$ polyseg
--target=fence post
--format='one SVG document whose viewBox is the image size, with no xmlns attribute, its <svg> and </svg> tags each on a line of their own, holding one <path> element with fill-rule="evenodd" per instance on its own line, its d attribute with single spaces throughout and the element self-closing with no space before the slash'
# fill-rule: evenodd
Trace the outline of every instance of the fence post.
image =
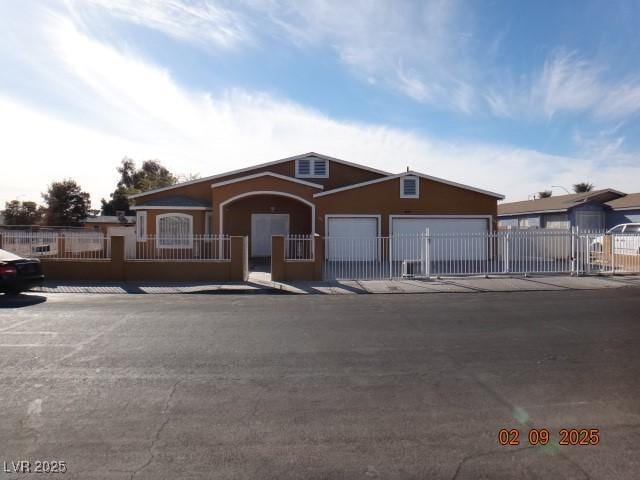
<svg viewBox="0 0 640 480">
<path fill-rule="evenodd" d="M 3 242 L 2 233 L 0 233 L 0 248 L 1 250 L 3 246 Z"/>
<path fill-rule="evenodd" d="M 577 255 L 576 240 L 576 227 L 571 227 L 570 232 L 570 259 L 571 263 L 570 268 L 570 276 L 577 275 L 576 270 L 577 264 L 576 259 Z"/>
<path fill-rule="evenodd" d="M 431 268 L 431 246 L 430 229 L 428 228 L 426 229 L 425 244 L 425 274 L 428 279 L 432 276 L 430 274 Z"/>
<path fill-rule="evenodd" d="M 56 243 L 57 252 L 56 257 L 59 258 L 66 258 L 65 255 L 66 254 L 65 249 L 66 248 L 65 243 L 66 240 L 63 234 L 57 236 L 57 245 Z M 30 249 L 33 250 L 33 246 L 32 245 L 33 241 L 34 240 L 30 239 Z"/>
<path fill-rule="evenodd" d="M 244 236 L 243 239 L 243 280 L 246 281 L 248 280 L 249 270 L 249 258 L 248 247 L 249 243 L 248 240 L 248 236 Z"/>
<path fill-rule="evenodd" d="M 246 281 L 245 270 L 245 237 L 235 236 L 230 238 L 230 276 L 229 280 L 234 281 Z"/>
<path fill-rule="evenodd" d="M 389 280 L 393 280 L 393 247 L 392 249 L 393 237 L 389 234 L 388 241 L 388 250 L 389 272 Z"/>
<path fill-rule="evenodd" d="M 509 231 L 507 231 L 504 236 L 503 249 L 503 273 L 508 273 L 509 271 Z"/>
<path fill-rule="evenodd" d="M 284 240 L 284 236 L 280 235 L 273 235 L 271 238 L 271 281 L 284 281 L 285 277 Z"/>
<path fill-rule="evenodd" d="M 314 276 L 314 280 L 323 280 L 324 276 L 324 244 L 323 239 L 320 235 L 316 233 L 312 239 L 313 244 Z"/>
<path fill-rule="evenodd" d="M 124 236 L 117 235 L 111 237 L 111 257 L 110 261 L 111 265 L 111 275 L 115 281 L 119 281 L 128 280 L 125 263 L 124 240 Z"/>
</svg>

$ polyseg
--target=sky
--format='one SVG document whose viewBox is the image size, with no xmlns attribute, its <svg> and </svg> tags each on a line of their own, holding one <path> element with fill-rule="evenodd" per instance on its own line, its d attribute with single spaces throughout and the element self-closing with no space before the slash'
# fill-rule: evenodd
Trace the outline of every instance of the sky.
<svg viewBox="0 0 640 480">
<path fill-rule="evenodd" d="M 10 199 L 41 201 L 41 194 L 52 181 L 73 177 L 91 195 L 94 208 L 116 187 L 117 167 L 124 156 L 137 160 L 158 159 L 175 174 L 205 176 L 313 151 L 395 173 L 410 169 L 507 195 L 507 201 L 524 200 L 537 191 L 551 189 L 559 195 L 581 180 L 627 192 L 640 190 L 640 1 L 526 1 L 424 0 L 420 1 L 336 0 L 189 0 L 0 0 L 0 206 Z"/>
</svg>

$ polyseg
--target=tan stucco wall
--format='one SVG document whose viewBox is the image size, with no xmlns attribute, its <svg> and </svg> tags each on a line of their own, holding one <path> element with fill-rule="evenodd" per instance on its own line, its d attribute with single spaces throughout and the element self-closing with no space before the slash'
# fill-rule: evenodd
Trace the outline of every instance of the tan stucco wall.
<svg viewBox="0 0 640 480">
<path fill-rule="evenodd" d="M 202 210 L 157 210 L 147 210 L 147 235 L 156 235 L 156 220 L 158 215 L 170 213 L 179 213 L 192 216 L 193 220 L 193 234 L 204 234 L 204 224 L 206 211 Z"/>
<path fill-rule="evenodd" d="M 211 189 L 212 199 L 213 232 L 219 233 L 220 217 L 220 205 L 230 199 L 242 194 L 261 191 L 270 191 L 283 192 L 294 195 L 313 204 L 313 194 L 322 190 L 316 188 L 282 179 L 271 177 L 261 177 L 221 186 Z M 227 222 L 231 220 L 231 226 L 240 232 L 247 229 L 246 219 L 248 211 L 246 210 L 250 205 L 254 206 L 274 197 L 271 195 L 254 195 L 240 198 L 224 206 L 223 234 L 230 234 L 226 227 Z M 302 212 L 302 207 L 311 207 L 296 199 L 289 197 L 276 195 L 283 199 L 280 204 L 283 210 L 287 204 L 297 212 Z M 236 203 L 240 203 L 239 211 L 241 218 L 231 218 Z M 260 209 L 268 209 L 263 213 L 269 213 L 270 204 L 265 204 Z M 248 198 L 256 199 L 245 204 L 241 203 Z M 311 233 L 308 231 L 300 233 Z"/>
<path fill-rule="evenodd" d="M 289 233 L 294 234 L 309 234 L 311 230 L 311 207 L 289 197 L 269 195 L 259 195 L 240 199 L 225 206 L 224 211 L 224 233 L 228 235 L 249 237 L 249 249 L 251 253 L 251 214 L 258 213 L 289 214 Z"/>
<path fill-rule="evenodd" d="M 389 229 L 388 215 L 492 215 L 494 219 L 497 212 L 497 198 L 488 195 L 426 179 L 420 177 L 420 198 L 416 199 L 400 198 L 400 178 L 315 198 L 317 222 L 316 233 L 325 235 L 324 215 L 329 214 L 364 214 L 381 215 L 381 232 L 383 236 L 388 235 Z"/>
<path fill-rule="evenodd" d="M 285 282 L 322 280 L 323 276 L 324 242 L 320 236 L 316 236 L 314 240 L 314 258 L 307 260 L 285 260 L 284 255 L 284 236 L 272 236 L 272 243 L 271 270 L 271 280 L 279 282 Z"/>
<path fill-rule="evenodd" d="M 43 272 L 46 280 L 63 281 L 239 281 L 245 281 L 247 273 L 245 269 L 246 264 L 244 238 L 238 237 L 231 237 L 231 259 L 227 261 L 128 261 L 124 260 L 124 238 L 120 236 L 113 236 L 112 240 L 110 260 L 65 260 L 45 259 L 41 260 Z"/>
</svg>

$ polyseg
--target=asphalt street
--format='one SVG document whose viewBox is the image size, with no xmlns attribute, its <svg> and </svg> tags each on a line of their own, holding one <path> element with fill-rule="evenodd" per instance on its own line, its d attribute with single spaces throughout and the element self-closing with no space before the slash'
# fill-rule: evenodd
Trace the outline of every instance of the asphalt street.
<svg viewBox="0 0 640 480">
<path fill-rule="evenodd" d="M 0 297 L 0 479 L 482 479 L 532 478 L 583 479 L 640 479 L 640 288 L 623 288 L 610 290 L 410 295 L 148 295 L 28 294 L 17 300 Z M 562 429 L 597 429 L 597 445 L 558 445 Z M 530 445 L 528 431 L 547 427 L 551 435 L 548 445 Z M 518 429 L 520 444 L 503 446 L 497 441 L 500 429 Z M 64 462 L 66 474 L 34 473 L 48 462 Z M 21 466 L 33 473 L 16 474 Z"/>
</svg>

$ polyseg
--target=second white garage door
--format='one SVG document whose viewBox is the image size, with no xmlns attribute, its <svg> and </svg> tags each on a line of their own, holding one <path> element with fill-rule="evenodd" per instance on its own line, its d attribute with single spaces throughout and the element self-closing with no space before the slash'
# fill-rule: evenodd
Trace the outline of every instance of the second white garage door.
<svg viewBox="0 0 640 480">
<path fill-rule="evenodd" d="M 425 235 L 428 229 L 431 236 L 430 260 L 440 260 L 445 258 L 455 260 L 477 260 L 486 258 L 488 250 L 487 244 L 488 240 L 486 236 L 477 234 L 487 233 L 489 229 L 489 220 L 484 218 L 408 217 L 392 217 L 391 222 L 391 231 L 393 236 L 400 237 L 394 241 L 394 259 L 401 260 L 413 256 L 421 259 L 420 252 L 424 247 L 417 243 L 413 248 L 411 240 L 402 240 L 418 235 Z"/>
<path fill-rule="evenodd" d="M 373 260 L 377 258 L 378 246 L 378 217 L 328 217 L 327 222 L 327 233 L 326 256 L 328 260 Z"/>
</svg>

